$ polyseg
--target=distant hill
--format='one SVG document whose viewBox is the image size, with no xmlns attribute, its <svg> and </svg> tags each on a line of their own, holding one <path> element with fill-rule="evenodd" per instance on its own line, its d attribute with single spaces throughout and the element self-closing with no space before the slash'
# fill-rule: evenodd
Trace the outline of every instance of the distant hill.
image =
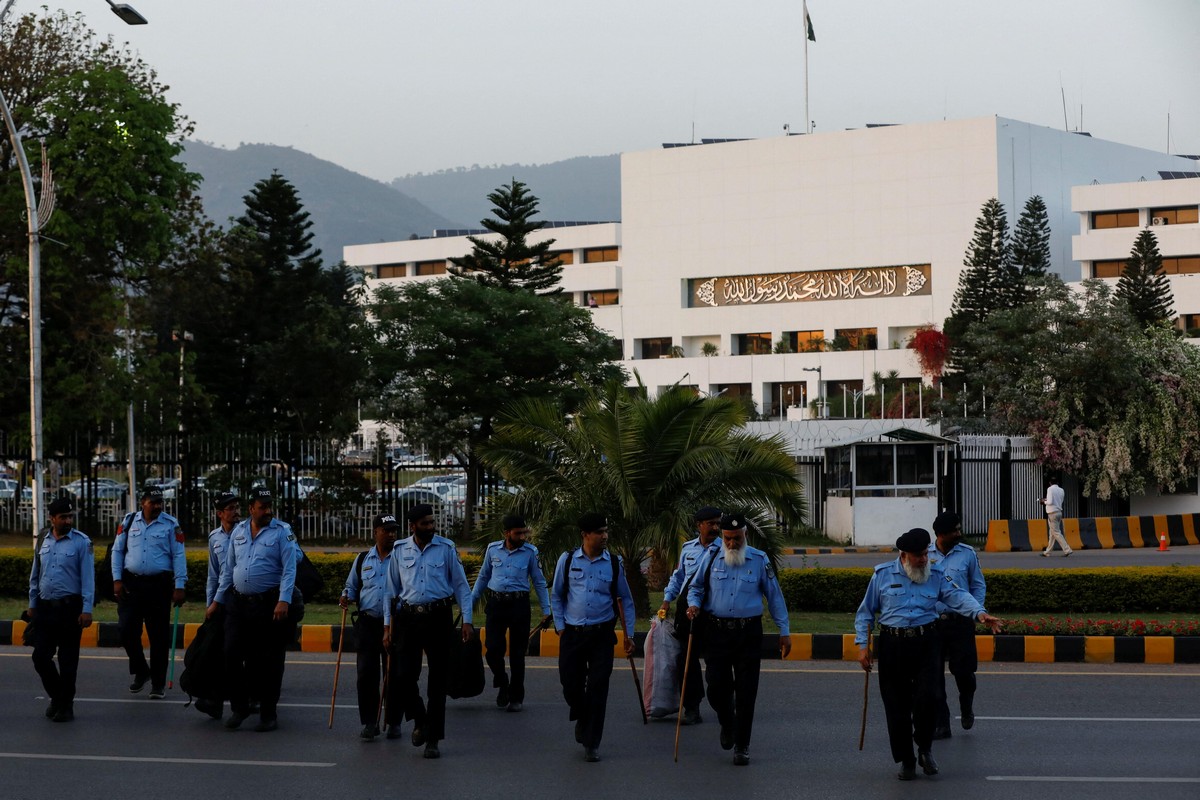
<svg viewBox="0 0 1200 800">
<path fill-rule="evenodd" d="M 427 236 L 436 228 L 463 227 L 471 218 L 457 219 L 441 215 L 404 193 L 387 185 L 290 147 L 261 144 L 243 144 L 235 150 L 226 150 L 199 142 L 188 142 L 182 158 L 189 168 L 203 176 L 200 193 L 208 216 L 223 227 L 229 227 L 229 220 L 244 214 L 243 197 L 250 192 L 254 184 L 277 170 L 295 186 L 313 224 L 314 244 L 322 250 L 325 264 L 341 261 L 343 245 L 407 239 L 412 234 Z"/>
<path fill-rule="evenodd" d="M 395 179 L 390 185 L 445 217 L 465 221 L 464 227 L 477 228 L 479 220 L 491 215 L 491 205 L 486 198 L 489 193 L 514 178 L 524 182 L 540 201 L 540 217 L 545 220 L 616 221 L 620 219 L 620 164 L 619 155 L 574 158 L 542 165 L 509 165 L 461 168 L 428 174 L 418 173 Z"/>
</svg>

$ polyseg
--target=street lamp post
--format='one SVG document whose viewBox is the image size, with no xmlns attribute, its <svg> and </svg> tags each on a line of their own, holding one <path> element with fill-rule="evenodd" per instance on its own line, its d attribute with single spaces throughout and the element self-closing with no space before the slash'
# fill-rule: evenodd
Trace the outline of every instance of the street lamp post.
<svg viewBox="0 0 1200 800">
<path fill-rule="evenodd" d="M 822 368 L 819 364 L 817 367 L 801 367 L 802 371 L 817 372 L 818 390 L 818 412 L 822 419 L 825 417 L 826 411 L 824 396 L 824 388 L 822 378 Z"/>
<path fill-rule="evenodd" d="M 41 318 L 40 316 L 40 229 L 48 217 L 53 203 L 47 204 L 40 220 L 37 195 L 21 137 L 4 94 L 0 90 L 0 111 L 7 127 L 21 175 L 26 205 L 29 271 L 28 287 L 30 356 L 30 426 L 31 468 L 33 478 L 32 515 L 32 531 L 34 548 L 44 519 L 43 474 Z M 126 4 L 115 5 L 112 0 L 108 1 L 114 12 L 129 24 L 145 24 L 146 19 Z M 8 0 L 0 14 L 0 28 L 4 24 L 15 0 Z M 48 177 L 48 171 L 44 168 L 43 175 Z M 133 22 L 135 15 L 141 22 Z"/>
</svg>

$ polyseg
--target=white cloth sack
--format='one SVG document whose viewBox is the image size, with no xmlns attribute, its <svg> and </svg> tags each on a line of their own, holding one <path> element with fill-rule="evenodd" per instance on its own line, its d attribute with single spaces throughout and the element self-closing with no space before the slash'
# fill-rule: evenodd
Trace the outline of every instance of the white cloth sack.
<svg viewBox="0 0 1200 800">
<path fill-rule="evenodd" d="M 643 701 L 646 712 L 650 717 L 659 718 L 678 712 L 680 693 L 680 677 L 677 670 L 677 663 L 682 644 L 674 637 L 674 625 L 671 620 L 654 618 L 644 644 L 644 665 L 645 681 L 643 689 Z"/>
</svg>

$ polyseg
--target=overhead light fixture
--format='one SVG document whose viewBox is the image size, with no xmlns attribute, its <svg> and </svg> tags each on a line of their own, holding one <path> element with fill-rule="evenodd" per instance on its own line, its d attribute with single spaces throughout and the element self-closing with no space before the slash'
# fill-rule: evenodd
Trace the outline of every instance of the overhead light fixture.
<svg viewBox="0 0 1200 800">
<path fill-rule="evenodd" d="M 113 0 L 107 0 L 113 12 L 123 21 L 129 25 L 143 25 L 148 24 L 148 20 L 130 5 L 123 3 L 118 4 L 113 2 Z"/>
</svg>

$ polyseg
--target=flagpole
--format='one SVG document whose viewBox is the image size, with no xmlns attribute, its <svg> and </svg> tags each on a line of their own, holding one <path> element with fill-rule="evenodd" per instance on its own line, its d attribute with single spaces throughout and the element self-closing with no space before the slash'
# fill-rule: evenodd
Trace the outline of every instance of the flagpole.
<svg viewBox="0 0 1200 800">
<path fill-rule="evenodd" d="M 805 125 L 804 132 L 806 135 L 812 133 L 809 109 L 809 78 L 808 55 L 808 30 L 809 20 L 806 0 L 802 0 L 802 32 L 804 67 L 804 94 L 805 116 Z"/>
</svg>

